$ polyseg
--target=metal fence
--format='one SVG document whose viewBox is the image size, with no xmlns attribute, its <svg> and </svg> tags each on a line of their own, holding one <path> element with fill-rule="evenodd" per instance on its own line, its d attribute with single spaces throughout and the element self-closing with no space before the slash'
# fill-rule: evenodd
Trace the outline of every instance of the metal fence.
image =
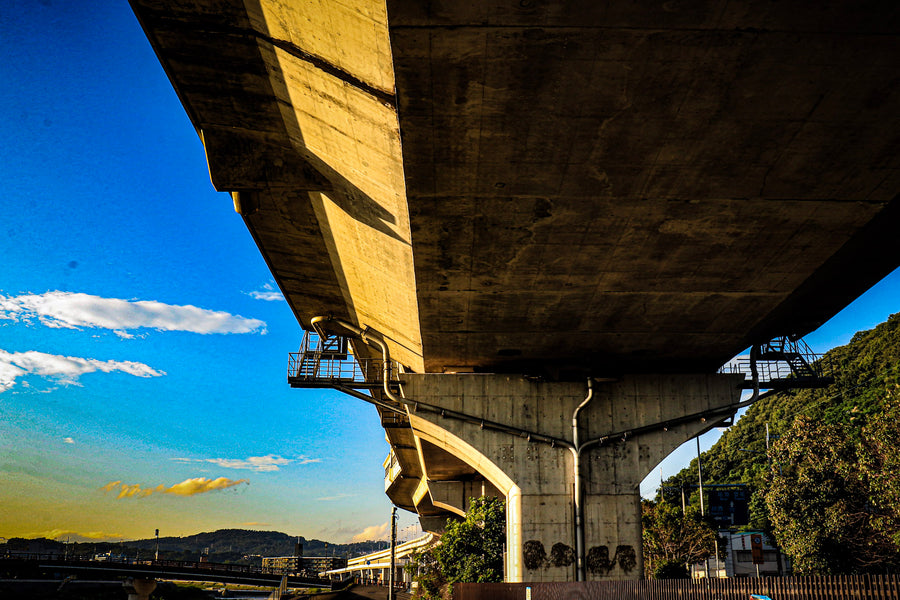
<svg viewBox="0 0 900 600">
<path fill-rule="evenodd" d="M 457 583 L 453 585 L 453 600 L 690 600 L 749 600 L 752 595 L 763 595 L 775 600 L 824 600 L 845 599 L 900 600 L 900 578 L 896 575 L 857 575 L 847 576 L 718 579 L 702 580 L 661 580 L 537 583 L 493 583 L 489 584 Z"/>
</svg>

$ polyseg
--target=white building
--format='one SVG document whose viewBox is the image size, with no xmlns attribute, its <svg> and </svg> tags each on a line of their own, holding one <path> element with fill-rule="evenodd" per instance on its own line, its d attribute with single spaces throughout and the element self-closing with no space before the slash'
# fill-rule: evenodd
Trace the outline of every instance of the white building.
<svg viewBox="0 0 900 600">
<path fill-rule="evenodd" d="M 719 532 L 719 536 L 728 540 L 728 546 L 726 558 L 722 560 L 715 557 L 708 559 L 707 564 L 701 563 L 692 566 L 691 571 L 692 578 L 705 578 L 708 569 L 709 577 L 729 578 L 736 577 L 777 576 L 789 574 L 790 570 L 790 565 L 788 557 L 774 548 L 760 532 L 733 532 L 725 530 Z M 761 557 L 763 562 L 758 565 L 753 563 L 752 536 L 761 535 L 762 547 Z"/>
</svg>

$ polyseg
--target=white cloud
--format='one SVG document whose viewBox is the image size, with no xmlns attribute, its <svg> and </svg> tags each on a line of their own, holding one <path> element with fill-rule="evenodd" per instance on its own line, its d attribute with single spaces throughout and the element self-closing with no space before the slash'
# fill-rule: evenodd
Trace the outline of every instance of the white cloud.
<svg viewBox="0 0 900 600">
<path fill-rule="evenodd" d="M 246 292 L 246 294 L 257 300 L 272 301 L 284 301 L 284 298 L 280 291 L 276 289 L 274 285 L 269 283 L 263 285 L 261 290 Z"/>
<path fill-rule="evenodd" d="M 390 532 L 390 521 L 387 521 L 380 525 L 369 526 L 359 533 L 352 537 L 351 542 L 358 542 L 383 540 L 388 539 Z"/>
<path fill-rule="evenodd" d="M 103 361 L 95 359 L 48 354 L 35 351 L 17 352 L 11 353 L 0 349 L 0 393 L 14 387 L 17 378 L 27 375 L 36 375 L 53 380 L 65 385 L 78 385 L 78 379 L 81 375 L 98 371 L 106 373 L 117 371 L 140 377 L 156 377 L 165 375 L 165 372 L 154 369 L 146 364 L 130 361 Z"/>
<path fill-rule="evenodd" d="M 290 459 L 275 455 L 270 454 L 265 456 L 253 456 L 242 459 L 218 458 L 195 459 L 187 458 L 178 458 L 172 459 L 181 462 L 193 462 L 210 463 L 225 468 L 250 470 L 257 472 L 266 472 L 279 471 L 281 466 L 285 466 L 289 464 L 296 463 L 301 465 L 321 462 L 321 459 L 302 456 L 295 459 Z"/>
<path fill-rule="evenodd" d="M 45 327 L 79 329 L 84 327 L 109 329 L 125 339 L 133 337 L 127 330 L 145 328 L 166 331 L 184 331 L 203 334 L 220 333 L 266 333 L 266 325 L 264 321 L 246 318 L 221 311 L 214 311 L 189 305 L 172 305 L 154 301 L 141 301 L 99 297 L 87 294 L 54 291 L 41 294 L 28 294 L 12 297 L 0 296 L 0 319 L 29 322 L 37 318 Z"/>
<path fill-rule="evenodd" d="M 356 496 L 353 494 L 345 493 L 341 493 L 336 495 L 317 498 L 318 501 L 332 501 Z"/>
<path fill-rule="evenodd" d="M 67 444 L 75 444 L 75 443 L 74 439 L 70 437 L 65 437 L 67 438 L 64 438 L 63 442 Z"/>
</svg>

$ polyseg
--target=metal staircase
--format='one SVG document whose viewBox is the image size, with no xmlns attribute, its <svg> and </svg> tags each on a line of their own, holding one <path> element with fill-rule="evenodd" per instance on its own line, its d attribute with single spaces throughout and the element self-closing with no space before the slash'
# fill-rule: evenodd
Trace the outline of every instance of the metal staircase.
<svg viewBox="0 0 900 600">
<path fill-rule="evenodd" d="M 780 361 L 787 364 L 793 377 L 799 380 L 809 380 L 818 378 L 819 374 L 807 360 L 806 356 L 812 355 L 812 351 L 802 339 L 792 341 L 786 335 L 770 341 L 760 346 L 760 359 L 770 361 Z"/>
<path fill-rule="evenodd" d="M 304 334 L 299 351 L 289 354 L 288 383 L 294 388 L 308 388 L 329 387 L 359 389 L 373 389 L 383 386 L 383 359 L 357 358 L 350 352 L 348 338 L 334 335 L 324 337 L 313 331 L 309 331 Z M 395 363 L 391 368 L 392 382 L 399 382 L 397 375 L 400 370 Z"/>
<path fill-rule="evenodd" d="M 780 336 L 760 345 L 757 361 L 760 388 L 774 390 L 813 388 L 822 388 L 834 383 L 833 371 L 830 363 L 821 355 L 816 354 L 801 338 L 793 336 Z M 738 357 L 719 370 L 724 373 L 742 373 L 749 379 L 751 373 L 749 357 Z M 748 389 L 753 387 L 752 382 L 745 380 L 744 387 Z"/>
</svg>

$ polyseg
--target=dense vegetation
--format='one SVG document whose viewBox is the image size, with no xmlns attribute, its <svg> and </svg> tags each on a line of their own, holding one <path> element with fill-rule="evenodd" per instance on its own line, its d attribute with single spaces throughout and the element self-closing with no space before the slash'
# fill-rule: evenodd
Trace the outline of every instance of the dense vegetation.
<svg viewBox="0 0 900 600">
<path fill-rule="evenodd" d="M 789 391 L 770 395 L 757 402 L 702 458 L 705 483 L 747 483 L 752 487 L 750 528 L 763 531 L 792 558 L 795 572 L 807 574 L 877 572 L 900 567 L 900 480 L 897 476 L 900 458 L 900 313 L 871 330 L 857 333 L 850 342 L 827 353 L 824 360 L 833 366 L 836 382 L 826 389 Z M 695 483 L 697 475 L 697 460 L 665 483 L 669 486 Z M 766 425 L 771 434 L 767 450 Z M 696 492 L 691 500 L 697 504 Z"/>
<path fill-rule="evenodd" d="M 438 543 L 414 555 L 410 563 L 405 568 L 414 575 L 414 579 L 418 584 L 416 596 L 430 600 L 438 600 L 447 595 L 447 586 L 457 582 L 499 582 L 503 580 L 503 547 L 505 540 L 505 503 L 503 499 L 490 497 L 471 498 L 465 520 L 448 520 L 447 526 Z"/>
<path fill-rule="evenodd" d="M 690 577 L 685 565 L 699 563 L 714 555 L 717 545 L 717 532 L 711 521 L 703 518 L 696 507 L 690 506 L 683 512 L 680 506 L 664 501 L 642 501 L 642 514 L 644 566 L 645 576 L 663 579 L 677 579 Z M 723 559 L 726 547 L 724 542 L 718 545 L 720 555 Z"/>
<path fill-rule="evenodd" d="M 388 542 L 365 542 L 346 544 L 334 544 L 315 539 L 297 538 L 280 532 L 225 529 L 183 537 L 159 537 L 160 558 L 175 560 L 197 561 L 202 554 L 208 554 L 210 562 L 248 564 L 259 565 L 263 556 L 284 556 L 293 554 L 296 542 L 303 544 L 303 554 L 307 556 L 320 556 L 333 554 L 337 556 L 355 556 L 387 548 Z M 71 556 L 89 556 L 109 552 L 113 554 L 148 559 L 154 557 L 157 539 L 153 538 L 118 543 L 100 542 L 80 542 L 67 545 L 60 541 L 42 539 L 34 540 L 11 538 L 0 550 L 27 552 L 67 554 Z"/>
</svg>

